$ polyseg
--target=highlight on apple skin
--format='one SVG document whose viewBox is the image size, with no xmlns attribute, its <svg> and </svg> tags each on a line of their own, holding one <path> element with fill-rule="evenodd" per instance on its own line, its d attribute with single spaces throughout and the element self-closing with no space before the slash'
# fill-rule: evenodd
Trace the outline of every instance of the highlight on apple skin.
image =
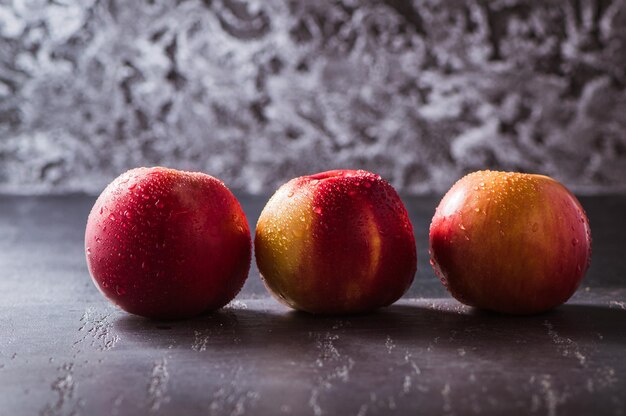
<svg viewBox="0 0 626 416">
<path fill-rule="evenodd" d="M 89 215 L 86 229 L 85 246 L 88 268 L 94 282 L 100 291 L 112 302 L 127 312 L 151 318 L 168 319 L 186 318 L 223 307 L 238 293 L 247 277 L 251 259 L 251 239 L 248 223 L 238 201 L 222 182 L 206 174 L 179 171 L 160 167 L 133 169 L 116 178 L 99 196 Z"/>
<path fill-rule="evenodd" d="M 257 224 L 255 242 L 256 260 L 266 287 L 279 301 L 297 310 L 320 314 L 341 314 L 363 312 L 390 305 L 400 298 L 412 283 L 416 270 L 417 255 L 413 231 L 406 209 L 393 187 L 377 175 L 361 170 L 335 170 L 293 179 L 279 188 L 266 205 Z"/>
<path fill-rule="evenodd" d="M 507 172 L 481 171 L 469 174 L 458 181 L 447 193 L 438 206 L 430 227 L 430 244 L 431 264 L 441 281 L 455 298 L 466 305 L 509 314 L 530 314 L 546 311 L 564 303 L 574 294 L 589 267 L 591 254 L 591 237 L 588 219 L 578 199 L 560 183 L 547 176 Z"/>
</svg>

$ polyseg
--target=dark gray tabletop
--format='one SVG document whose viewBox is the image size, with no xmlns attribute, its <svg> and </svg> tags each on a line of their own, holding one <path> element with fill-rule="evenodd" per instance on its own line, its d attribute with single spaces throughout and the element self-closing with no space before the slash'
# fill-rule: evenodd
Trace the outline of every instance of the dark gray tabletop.
<svg viewBox="0 0 626 416">
<path fill-rule="evenodd" d="M 626 414 L 626 197 L 613 196 L 581 198 L 590 218 L 594 241 L 593 265 L 577 294 L 567 304 L 551 312 L 529 317 L 513 317 L 484 313 L 460 305 L 446 294 L 427 263 L 427 228 L 438 198 L 404 198 L 415 226 L 418 245 L 418 276 L 406 297 L 389 308 L 371 314 L 348 317 L 317 317 L 290 311 L 267 296 L 254 265 L 242 293 L 224 311 L 186 321 L 158 322 L 131 316 L 114 308 L 99 294 L 88 275 L 83 254 L 84 224 L 94 198 L 83 196 L 47 197 L 0 197 L 0 415 L 245 415 L 283 415 L 528 414 L 553 415 Z M 240 197 L 253 227 L 266 198 L 262 197 Z"/>
</svg>

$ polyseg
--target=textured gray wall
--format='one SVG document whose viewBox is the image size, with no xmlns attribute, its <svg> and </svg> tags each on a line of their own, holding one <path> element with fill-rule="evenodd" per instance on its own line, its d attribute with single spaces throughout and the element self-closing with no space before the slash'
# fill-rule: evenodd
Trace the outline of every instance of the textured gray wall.
<svg viewBox="0 0 626 416">
<path fill-rule="evenodd" d="M 0 0 L 0 192 L 30 192 L 99 191 L 107 182 L 126 169 L 140 165 L 164 165 L 207 172 L 221 178 L 232 188 L 255 192 L 269 191 L 293 176 L 338 167 L 357 167 L 379 172 L 401 190 L 412 193 L 443 191 L 465 172 L 486 167 L 547 173 L 581 192 L 626 191 L 626 2 L 618 0 L 523 1 L 459 0 L 310 1 L 166 0 Z"/>
</svg>

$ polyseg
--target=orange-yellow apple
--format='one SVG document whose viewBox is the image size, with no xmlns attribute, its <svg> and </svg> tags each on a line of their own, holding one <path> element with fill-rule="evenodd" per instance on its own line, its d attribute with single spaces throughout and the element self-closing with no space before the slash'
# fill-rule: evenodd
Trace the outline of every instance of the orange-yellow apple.
<svg viewBox="0 0 626 416">
<path fill-rule="evenodd" d="M 439 278 L 455 298 L 465 304 L 489 310 L 514 314 L 528 314 L 546 311 L 567 301 L 578 287 L 590 263 L 591 239 L 588 219 L 578 200 L 563 185 L 547 176 L 507 172 L 481 171 L 469 174 L 458 181 L 447 193 L 438 206 L 430 227 L 430 242 L 431 264 Z"/>
<path fill-rule="evenodd" d="M 416 271 L 416 252 L 413 231 L 406 209 L 395 190 L 379 176 L 362 170 L 336 170 L 293 179 L 279 188 L 266 205 L 256 226 L 255 251 L 258 266 L 267 288 L 281 302 L 295 309 L 319 314 L 335 314 L 363 312 L 390 305 L 402 296 L 409 287 Z"/>
<path fill-rule="evenodd" d="M 152 318 L 184 318 L 220 308 L 229 302 L 240 290 L 248 274 L 251 254 L 251 239 L 247 220 L 236 198 L 220 180 L 205 174 L 185 172 L 160 167 L 132 169 L 115 179 L 100 195 L 90 213 L 86 227 L 85 246 L 88 267 L 95 284 L 110 301 L 130 313 Z"/>
</svg>

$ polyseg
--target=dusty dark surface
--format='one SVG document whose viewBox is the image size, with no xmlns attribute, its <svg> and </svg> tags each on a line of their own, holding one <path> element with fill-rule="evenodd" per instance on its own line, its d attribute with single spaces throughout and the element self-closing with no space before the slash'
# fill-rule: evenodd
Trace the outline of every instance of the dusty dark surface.
<svg viewBox="0 0 626 416">
<path fill-rule="evenodd" d="M 186 322 L 157 322 L 128 315 L 107 304 L 90 282 L 83 256 L 83 230 L 93 197 L 0 197 L 0 415 L 129 415 L 133 414 L 250 415 L 501 414 L 624 414 L 626 410 L 626 266 L 623 257 L 626 240 L 626 196 L 582 198 L 590 218 L 594 240 L 594 255 L 591 270 L 572 301 L 550 313 L 529 317 L 511 317 L 482 313 L 466 308 L 449 298 L 428 267 L 426 250 L 428 222 L 439 198 L 409 198 L 405 199 L 417 233 L 419 262 L 417 279 L 406 297 L 390 308 L 366 316 L 320 318 L 292 312 L 267 297 L 255 268 L 239 298 L 223 311 Z M 262 207 L 265 197 L 242 197 L 242 202 L 253 225 Z"/>
</svg>

